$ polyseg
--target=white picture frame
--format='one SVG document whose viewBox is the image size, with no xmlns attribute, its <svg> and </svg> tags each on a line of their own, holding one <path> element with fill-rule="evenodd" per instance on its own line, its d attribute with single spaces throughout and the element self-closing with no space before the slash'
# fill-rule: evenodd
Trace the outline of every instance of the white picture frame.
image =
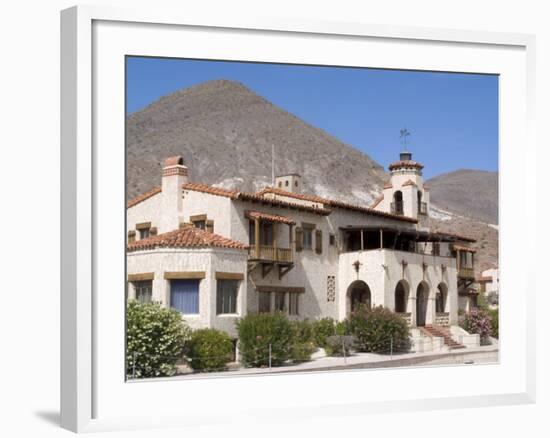
<svg viewBox="0 0 550 438">
<path fill-rule="evenodd" d="M 106 7 L 78 6 L 61 12 L 61 74 L 62 78 L 61 239 L 61 426 L 76 432 L 118 429 L 206 424 L 215 412 L 218 423 L 253 416 L 260 418 L 275 408 L 293 418 L 310 418 L 314 416 L 361 415 L 366 413 L 530 403 L 535 401 L 535 274 L 516 249 L 521 246 L 535 252 L 535 233 L 518 237 L 513 229 L 520 223 L 536 229 L 534 209 L 520 208 L 528 202 L 535 206 L 535 176 L 525 157 L 536 155 L 533 135 L 534 81 L 534 36 L 526 35 L 351 23 L 319 22 L 290 18 L 226 17 L 190 15 L 176 11 L 119 9 Z M 502 326 L 501 363 L 474 368 L 438 367 L 429 372 L 442 377 L 456 374 L 458 382 L 453 388 L 419 387 L 409 381 L 411 375 L 420 380 L 426 377 L 427 368 L 258 377 L 239 377 L 178 382 L 158 382 L 143 384 L 125 384 L 123 369 L 119 369 L 125 353 L 120 347 L 124 319 L 122 291 L 118 297 L 105 296 L 103 286 L 122 287 L 117 273 L 125 261 L 118 258 L 123 250 L 124 188 L 119 184 L 123 177 L 124 143 L 120 144 L 120 130 L 124 123 L 124 102 L 118 100 L 124 80 L 120 54 L 169 56 L 196 57 L 297 62 L 348 65 L 355 48 L 359 66 L 493 73 L 501 75 L 500 150 L 500 246 Z M 193 397 L 192 406 L 164 409 L 183 384 Z M 371 394 L 337 392 L 343 384 L 370 382 Z M 234 405 L 229 412 L 221 410 L 224 397 L 211 397 L 215 387 L 233 395 Z M 144 413 L 131 404 L 141 396 L 162 401 Z M 218 44 L 208 44 L 224 34 L 223 40 L 242 43 L 240 54 Z M 246 401 L 247 394 L 271 392 L 263 407 Z M 383 392 L 383 382 L 390 373 L 396 382 L 410 382 L 399 389 Z M 283 391 L 299 384 L 305 385 L 306 392 L 287 400 Z M 103 145 L 113 138 L 113 157 L 107 160 Z M 359 60 L 362 50 L 371 51 L 373 66 Z M 196 38 L 192 49 L 173 38 Z M 477 379 L 477 390 L 464 382 Z M 322 378 L 325 385 L 321 391 L 315 390 Z M 510 290 L 517 294 L 512 307 Z M 273 52 L 265 54 L 266 41 Z M 107 109 L 104 98 L 113 99 Z M 373 379 L 382 382 L 377 390 Z"/>
</svg>

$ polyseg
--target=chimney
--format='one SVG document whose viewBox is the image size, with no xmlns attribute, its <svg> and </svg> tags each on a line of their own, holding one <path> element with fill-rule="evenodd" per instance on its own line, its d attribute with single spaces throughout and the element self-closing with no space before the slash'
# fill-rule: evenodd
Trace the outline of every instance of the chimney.
<svg viewBox="0 0 550 438">
<path fill-rule="evenodd" d="M 181 217 L 183 213 L 183 208 L 182 185 L 188 182 L 188 170 L 184 163 L 182 156 L 176 156 L 165 159 L 162 172 L 161 216 L 159 229 L 159 233 L 169 232 L 178 229 Z"/>
</svg>

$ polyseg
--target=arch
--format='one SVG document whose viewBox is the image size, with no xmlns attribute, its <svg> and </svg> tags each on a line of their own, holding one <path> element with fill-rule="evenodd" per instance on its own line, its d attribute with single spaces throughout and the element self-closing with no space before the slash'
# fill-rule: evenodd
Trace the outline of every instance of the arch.
<svg viewBox="0 0 550 438">
<path fill-rule="evenodd" d="M 448 293 L 448 289 L 447 285 L 443 282 L 442 282 L 437 286 L 436 297 L 436 313 L 444 313 L 446 308 L 447 299 Z"/>
<path fill-rule="evenodd" d="M 421 281 L 417 287 L 416 294 L 416 322 L 417 326 L 426 326 L 426 321 L 429 298 L 429 286 L 425 281 Z"/>
<path fill-rule="evenodd" d="M 399 190 L 398 190 L 394 192 L 393 197 L 392 213 L 396 214 L 403 215 L 404 210 L 403 207 L 403 193 Z"/>
<path fill-rule="evenodd" d="M 347 290 L 348 304 L 348 311 L 355 311 L 361 305 L 366 305 L 369 309 L 371 306 L 371 292 L 369 287 L 364 281 L 358 280 L 351 283 Z"/>
<path fill-rule="evenodd" d="M 400 280 L 397 284 L 395 290 L 395 295 L 394 308 L 396 313 L 407 313 L 407 305 L 409 297 L 409 290 L 410 288 L 408 282 L 405 280 Z"/>
</svg>

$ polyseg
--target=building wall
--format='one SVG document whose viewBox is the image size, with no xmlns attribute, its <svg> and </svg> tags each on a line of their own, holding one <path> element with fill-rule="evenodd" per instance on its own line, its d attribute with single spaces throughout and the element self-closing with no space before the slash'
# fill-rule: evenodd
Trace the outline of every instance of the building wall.
<svg viewBox="0 0 550 438">
<path fill-rule="evenodd" d="M 127 274 L 133 274 L 154 273 L 153 286 L 153 301 L 159 302 L 165 307 L 170 307 L 170 281 L 164 278 L 164 272 L 205 272 L 205 278 L 199 281 L 199 315 L 182 315 L 182 317 L 190 327 L 194 329 L 210 327 L 226 330 L 231 336 L 236 336 L 235 323 L 238 317 L 246 315 L 247 289 L 247 253 L 243 251 L 210 248 L 208 249 L 159 249 L 129 253 L 127 257 Z M 236 315 L 216 315 L 216 272 L 242 273 L 244 278 L 239 287 Z M 129 298 L 135 298 L 130 284 L 129 289 Z"/>
<path fill-rule="evenodd" d="M 162 210 L 161 207 L 161 193 L 159 193 L 127 209 L 127 231 L 136 231 L 136 224 L 147 222 L 151 222 L 151 227 L 160 227 Z M 136 233 L 136 239 L 139 239 L 139 235 Z M 159 228 L 159 233 L 161 232 Z"/>
<path fill-rule="evenodd" d="M 214 220 L 214 233 L 227 237 L 231 237 L 231 199 L 226 197 L 220 196 L 189 190 L 183 191 L 183 206 L 182 213 L 183 221 L 187 223 L 190 222 L 190 216 L 206 214 L 208 220 Z"/>
<path fill-rule="evenodd" d="M 423 283 L 427 286 L 429 293 L 429 298 L 426 316 L 426 324 L 435 324 L 435 295 L 439 284 L 444 283 L 447 288 L 445 311 L 449 313 L 449 324 L 456 324 L 458 320 L 458 298 L 456 286 L 456 266 L 454 262 L 454 258 L 425 255 L 387 249 L 342 253 L 339 257 L 339 285 L 338 290 L 339 318 L 344 319 L 350 311 L 350 304 L 348 291 L 353 282 L 359 280 L 363 281 L 368 285 L 371 292 L 371 302 L 373 306 L 381 305 L 395 310 L 395 290 L 397 285 L 401 280 L 405 280 L 408 288 L 407 312 L 412 313 L 412 324 L 416 326 L 416 298 L 418 286 Z M 360 264 L 358 272 L 353 265 L 357 260 Z M 403 259 L 407 264 L 404 270 L 402 263 Z M 422 263 L 428 264 L 424 271 Z M 442 264 L 447 268 L 442 270 Z"/>
</svg>

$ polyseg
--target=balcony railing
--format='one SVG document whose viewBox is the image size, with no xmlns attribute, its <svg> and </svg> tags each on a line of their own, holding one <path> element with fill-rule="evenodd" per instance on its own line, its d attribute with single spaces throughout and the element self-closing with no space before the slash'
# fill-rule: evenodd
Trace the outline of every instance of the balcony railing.
<svg viewBox="0 0 550 438">
<path fill-rule="evenodd" d="M 255 246 L 251 246 L 249 250 L 249 255 L 251 259 L 256 260 L 268 261 L 286 263 L 292 263 L 293 261 L 292 250 L 289 248 L 280 248 L 272 246 L 261 245 L 258 252 Z"/>
<path fill-rule="evenodd" d="M 474 271 L 474 269 L 472 268 L 464 267 L 460 267 L 458 270 L 458 277 L 460 278 L 471 279 L 475 278 Z"/>
<path fill-rule="evenodd" d="M 390 204 L 391 209 L 391 213 L 394 214 L 399 215 L 403 215 L 404 213 L 403 206 L 403 202 L 401 201 L 395 201 Z"/>
</svg>

